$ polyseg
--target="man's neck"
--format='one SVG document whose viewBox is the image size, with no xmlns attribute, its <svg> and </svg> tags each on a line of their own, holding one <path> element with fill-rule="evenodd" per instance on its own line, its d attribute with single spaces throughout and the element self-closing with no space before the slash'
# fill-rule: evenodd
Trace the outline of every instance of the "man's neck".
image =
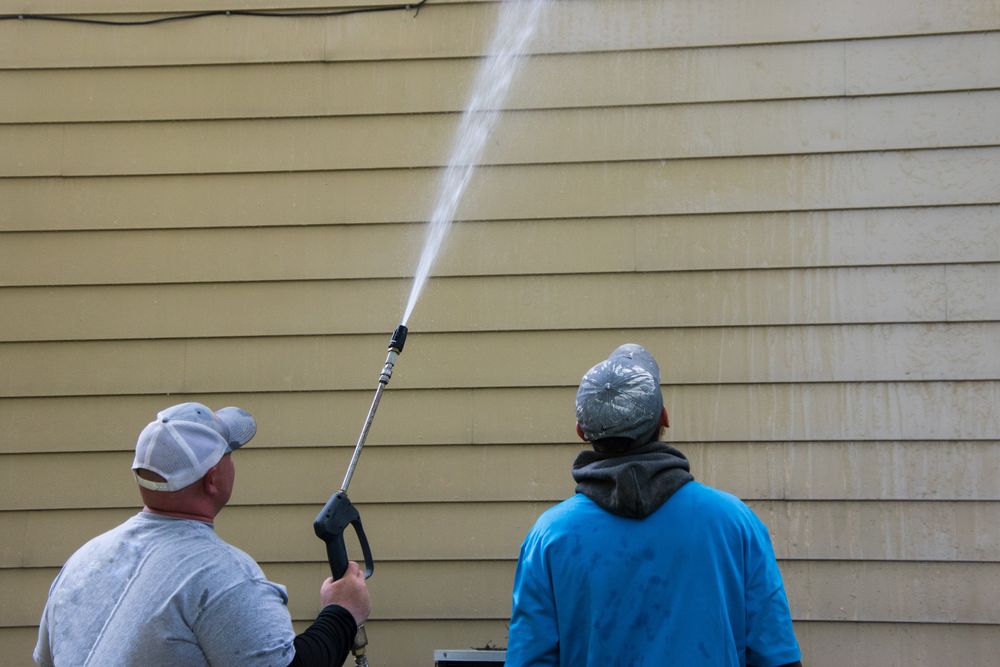
<svg viewBox="0 0 1000 667">
<path fill-rule="evenodd" d="M 169 511 L 152 508 L 148 506 L 144 506 L 142 511 L 148 513 L 160 516 L 165 516 L 173 518 L 192 520 L 198 521 L 214 527 L 213 517 L 204 516 L 204 515 L 181 512 L 173 511 Z"/>
</svg>

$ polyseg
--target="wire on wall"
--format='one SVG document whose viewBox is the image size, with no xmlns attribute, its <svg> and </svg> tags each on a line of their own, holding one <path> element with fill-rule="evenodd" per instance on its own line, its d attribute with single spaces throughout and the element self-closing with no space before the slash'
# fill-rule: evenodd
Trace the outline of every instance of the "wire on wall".
<svg viewBox="0 0 1000 667">
<path fill-rule="evenodd" d="M 0 20 L 30 20 L 51 21 L 125 27 L 134 26 L 145 26 L 170 22 L 198 19 L 213 16 L 245 16 L 269 18 L 293 18 L 341 16 L 354 14 L 406 10 L 413 10 L 417 13 L 428 0 L 421 0 L 410 3 L 371 7 L 364 7 L 336 10 L 290 12 L 250 10 L 217 10 L 179 14 L 149 19 L 127 20 L 116 20 L 53 15 L 27 14 L 0 15 Z"/>
</svg>

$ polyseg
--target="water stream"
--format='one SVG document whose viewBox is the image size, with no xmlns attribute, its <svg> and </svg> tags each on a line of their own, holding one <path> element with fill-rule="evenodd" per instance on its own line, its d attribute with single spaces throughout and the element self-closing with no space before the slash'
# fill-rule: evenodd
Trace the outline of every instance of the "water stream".
<svg viewBox="0 0 1000 667">
<path fill-rule="evenodd" d="M 547 0 L 506 0 L 500 3 L 500 14 L 491 46 L 478 71 L 469 100 L 463 113 L 455 137 L 447 167 L 443 174 L 438 199 L 427 224 L 425 240 L 401 323 L 406 325 L 428 279 L 434 262 L 447 235 L 459 204 L 487 142 L 495 128 L 511 84 L 524 60 L 523 54 L 535 30 L 541 9 Z"/>
</svg>

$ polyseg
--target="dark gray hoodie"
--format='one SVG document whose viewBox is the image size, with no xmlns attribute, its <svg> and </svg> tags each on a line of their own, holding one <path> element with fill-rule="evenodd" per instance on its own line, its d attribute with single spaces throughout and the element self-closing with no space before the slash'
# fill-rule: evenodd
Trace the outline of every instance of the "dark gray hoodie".
<svg viewBox="0 0 1000 667">
<path fill-rule="evenodd" d="M 654 512 L 682 486 L 693 479 L 688 461 L 682 452 L 662 442 L 654 441 L 621 453 L 608 453 L 593 451 L 581 451 L 573 465 L 573 476 L 577 483 L 576 492 L 584 494 L 605 510 L 617 515 L 630 518 L 643 518 Z"/>
</svg>

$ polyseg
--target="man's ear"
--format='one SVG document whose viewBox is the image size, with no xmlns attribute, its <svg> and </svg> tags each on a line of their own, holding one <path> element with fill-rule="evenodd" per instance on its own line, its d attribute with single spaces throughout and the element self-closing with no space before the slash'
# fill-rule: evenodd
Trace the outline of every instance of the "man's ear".
<svg viewBox="0 0 1000 667">
<path fill-rule="evenodd" d="M 588 442 L 584 435 L 582 428 L 578 422 L 576 425 L 576 432 L 580 439 L 584 441 L 584 442 Z"/>
<path fill-rule="evenodd" d="M 669 428 L 670 426 L 668 413 L 665 405 L 662 410 L 660 420 L 660 424 L 662 427 Z"/>
<path fill-rule="evenodd" d="M 209 496 L 215 496 L 218 492 L 217 477 L 218 470 L 218 466 L 214 466 L 208 470 L 202 478 L 201 483 L 203 492 Z"/>
</svg>

